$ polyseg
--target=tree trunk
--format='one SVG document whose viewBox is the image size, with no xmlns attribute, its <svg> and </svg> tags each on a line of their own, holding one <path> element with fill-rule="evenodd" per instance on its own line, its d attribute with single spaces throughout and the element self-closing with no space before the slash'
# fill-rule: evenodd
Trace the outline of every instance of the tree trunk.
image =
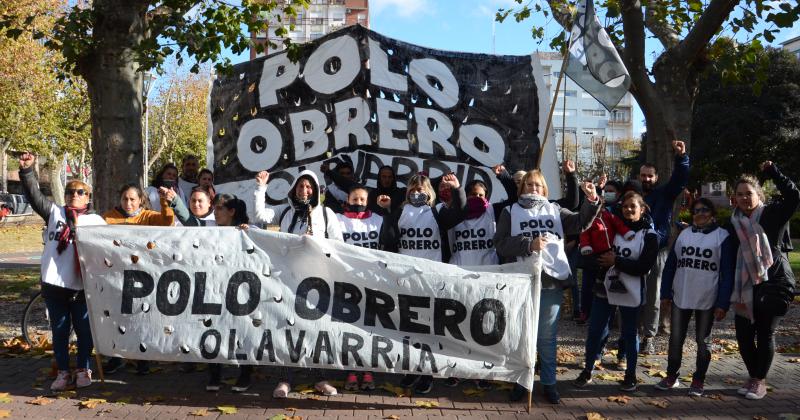
<svg viewBox="0 0 800 420">
<path fill-rule="evenodd" d="M 79 70 L 86 81 L 91 105 L 92 139 L 94 187 L 94 206 L 100 212 L 110 209 L 118 200 L 117 191 L 124 183 L 139 183 L 143 167 L 141 113 L 142 109 L 142 80 L 132 49 L 144 36 L 144 20 L 147 2 L 132 2 L 124 0 L 98 0 L 93 3 L 97 21 L 93 29 L 94 44 L 98 46 L 89 57 L 79 65 Z"/>
<path fill-rule="evenodd" d="M 64 170 L 64 163 L 63 156 L 61 159 L 57 156 L 50 156 L 51 163 L 49 166 L 50 169 L 49 174 L 51 194 L 54 202 L 58 205 L 62 206 L 65 204 L 64 193 L 64 185 L 62 184 L 61 175 Z"/>
<path fill-rule="evenodd" d="M 7 192 L 8 190 L 7 174 L 8 170 L 7 159 L 7 155 L 8 143 L 4 142 L 0 142 L 0 192 Z"/>
</svg>

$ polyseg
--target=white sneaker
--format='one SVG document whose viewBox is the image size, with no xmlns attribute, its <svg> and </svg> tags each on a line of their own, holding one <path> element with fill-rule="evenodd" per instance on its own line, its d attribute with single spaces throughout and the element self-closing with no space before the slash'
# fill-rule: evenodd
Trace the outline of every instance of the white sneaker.
<svg viewBox="0 0 800 420">
<path fill-rule="evenodd" d="M 79 369 L 76 373 L 76 388 L 84 388 L 90 386 L 92 383 L 92 376 L 91 378 L 92 371 L 89 369 Z"/>
<path fill-rule="evenodd" d="M 280 382 L 276 387 L 273 392 L 273 398 L 280 399 L 288 398 L 287 397 L 290 389 L 290 385 L 286 382 Z"/>
<path fill-rule="evenodd" d="M 66 390 L 71 380 L 71 376 L 69 371 L 58 371 L 57 377 L 51 385 L 50 389 L 57 392 Z"/>
</svg>

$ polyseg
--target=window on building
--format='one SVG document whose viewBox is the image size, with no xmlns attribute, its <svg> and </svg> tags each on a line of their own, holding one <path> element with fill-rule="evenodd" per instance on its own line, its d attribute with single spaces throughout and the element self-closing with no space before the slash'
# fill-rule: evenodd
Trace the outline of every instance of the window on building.
<svg viewBox="0 0 800 420">
<path fill-rule="evenodd" d="M 555 109 L 553 113 L 554 116 L 561 116 L 572 117 L 576 116 L 577 113 L 575 109 L 565 109 L 567 110 L 559 109 Z"/>
<path fill-rule="evenodd" d="M 605 117 L 606 115 L 605 110 L 599 109 L 583 109 L 581 114 L 585 117 Z"/>
</svg>

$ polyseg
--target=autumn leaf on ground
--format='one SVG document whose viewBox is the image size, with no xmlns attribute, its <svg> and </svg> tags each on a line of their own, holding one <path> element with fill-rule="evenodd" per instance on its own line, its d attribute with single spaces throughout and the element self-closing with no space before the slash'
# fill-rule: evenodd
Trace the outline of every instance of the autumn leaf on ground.
<svg viewBox="0 0 800 420">
<path fill-rule="evenodd" d="M 713 353 L 711 355 L 711 359 L 712 361 L 716 361 L 721 360 L 721 356 L 719 354 Z"/>
<path fill-rule="evenodd" d="M 735 385 L 739 383 L 739 382 L 740 381 L 735 378 L 729 377 L 727 377 L 722 381 L 726 384 L 731 385 Z"/>
<path fill-rule="evenodd" d="M 693 379 L 692 375 L 686 375 L 682 377 L 680 377 L 680 380 L 687 382 L 691 382 Z"/>
<path fill-rule="evenodd" d="M 192 412 L 188 413 L 191 416 L 206 416 L 210 415 L 210 414 L 206 408 L 202 408 Z"/>
<path fill-rule="evenodd" d="M 78 405 L 80 409 L 93 409 L 97 407 L 99 405 L 108 402 L 104 399 L 89 399 L 84 401 L 80 401 Z"/>
<path fill-rule="evenodd" d="M 600 414 L 601 413 L 593 412 L 587 412 L 586 415 L 587 420 L 607 420 L 607 418 Z"/>
<path fill-rule="evenodd" d="M 596 376 L 597 379 L 608 381 L 620 381 L 624 380 L 624 374 L 622 373 L 608 373 L 606 374 L 601 374 Z"/>
<path fill-rule="evenodd" d="M 666 378 L 667 376 L 667 372 L 659 369 L 651 369 L 647 371 L 647 374 L 652 377 Z"/>
<path fill-rule="evenodd" d="M 631 397 L 623 395 L 620 395 L 616 396 L 611 396 L 607 397 L 607 401 L 611 402 L 615 402 L 621 405 L 624 405 L 628 403 L 631 399 Z"/>
<path fill-rule="evenodd" d="M 661 408 L 665 408 L 669 407 L 670 403 L 669 401 L 661 399 L 652 399 L 643 401 L 647 404 L 655 406 Z"/>
<path fill-rule="evenodd" d="M 787 359 L 787 362 L 792 363 L 800 363 L 800 358 L 791 358 Z"/>
<path fill-rule="evenodd" d="M 662 365 L 657 361 L 649 361 L 645 360 L 639 365 L 643 367 L 652 369 L 653 368 L 658 368 Z"/>
<path fill-rule="evenodd" d="M 45 405 L 49 404 L 53 402 L 54 401 L 50 399 L 43 396 L 42 396 L 37 397 L 37 398 L 26 401 L 27 404 L 36 405 Z"/>
<path fill-rule="evenodd" d="M 390 393 L 395 395 L 397 397 L 403 397 L 410 396 L 405 388 L 393 385 L 387 382 L 383 384 L 380 388 Z"/>
<path fill-rule="evenodd" d="M 68 399 L 77 396 L 77 392 L 73 390 L 69 390 L 71 391 L 63 391 L 56 394 L 58 399 Z"/>
<path fill-rule="evenodd" d="M 0 403 L 8 403 L 12 402 L 12 400 L 9 394 L 10 393 L 4 392 L 6 393 L 0 393 Z"/>
<path fill-rule="evenodd" d="M 438 401 L 426 400 L 417 400 L 419 401 L 415 401 L 415 405 L 419 407 L 426 408 L 434 408 L 439 406 L 439 402 Z"/>
<path fill-rule="evenodd" d="M 557 355 L 556 359 L 558 364 L 571 364 L 576 362 L 576 356 L 572 353 L 564 350 L 558 349 L 557 351 Z"/>
<path fill-rule="evenodd" d="M 236 407 L 232 406 L 218 406 L 217 405 L 216 410 L 220 412 L 224 415 L 231 414 L 236 414 L 238 411 Z"/>
<path fill-rule="evenodd" d="M 721 394 L 715 393 L 709 393 L 703 395 L 704 397 L 715 400 L 723 400 L 723 396 Z"/>
<path fill-rule="evenodd" d="M 11 414 L 11 411 L 9 410 L 0 410 L 0 418 L 10 418 Z"/>
<path fill-rule="evenodd" d="M 485 391 L 477 388 L 467 388 L 462 390 L 462 392 L 465 396 L 476 397 L 481 397 L 485 396 Z"/>
<path fill-rule="evenodd" d="M 397 415 L 391 415 L 384 417 L 384 419 L 391 420 L 398 420 L 399 418 L 399 416 Z"/>
<path fill-rule="evenodd" d="M 293 390 L 303 395 L 305 395 L 312 394 L 316 392 L 312 384 L 302 384 L 295 386 Z"/>
</svg>

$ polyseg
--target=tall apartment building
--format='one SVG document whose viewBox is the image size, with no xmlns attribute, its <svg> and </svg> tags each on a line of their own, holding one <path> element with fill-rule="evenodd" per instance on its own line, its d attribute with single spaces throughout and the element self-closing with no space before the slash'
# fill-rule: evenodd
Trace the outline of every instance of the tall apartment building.
<svg viewBox="0 0 800 420">
<path fill-rule="evenodd" d="M 281 16 L 280 24 L 274 15 L 270 21 L 270 29 L 266 32 L 262 32 L 251 34 L 251 38 L 254 43 L 266 44 L 267 38 L 282 48 L 283 39 L 274 36 L 274 30 L 275 26 L 283 23 L 289 32 L 288 36 L 293 42 L 302 43 L 317 39 L 344 26 L 359 24 L 369 28 L 369 0 L 311 0 L 308 9 L 298 8 L 296 17 L 285 18 L 282 13 L 276 13 Z M 250 56 L 251 60 L 262 55 L 266 55 L 269 51 L 259 54 L 251 48 Z M 287 2 L 280 0 L 278 10 L 282 9 L 282 4 Z M 289 24 L 294 24 L 294 30 L 290 30 Z"/>
<path fill-rule="evenodd" d="M 632 95 L 628 92 L 613 111 L 608 111 L 588 93 L 565 75 L 562 80 L 554 111 L 551 129 L 555 134 L 557 154 L 560 160 L 564 155 L 562 149 L 562 133 L 564 133 L 564 140 L 567 157 L 577 162 L 584 168 L 602 161 L 609 163 L 619 160 L 622 153 L 620 141 L 633 139 L 632 110 Z M 542 64 L 545 82 L 550 100 L 552 100 L 562 65 L 562 55 L 555 52 L 538 52 L 538 56 Z"/>
<path fill-rule="evenodd" d="M 800 36 L 787 40 L 781 43 L 782 49 L 788 52 L 796 57 L 800 60 Z"/>
</svg>

